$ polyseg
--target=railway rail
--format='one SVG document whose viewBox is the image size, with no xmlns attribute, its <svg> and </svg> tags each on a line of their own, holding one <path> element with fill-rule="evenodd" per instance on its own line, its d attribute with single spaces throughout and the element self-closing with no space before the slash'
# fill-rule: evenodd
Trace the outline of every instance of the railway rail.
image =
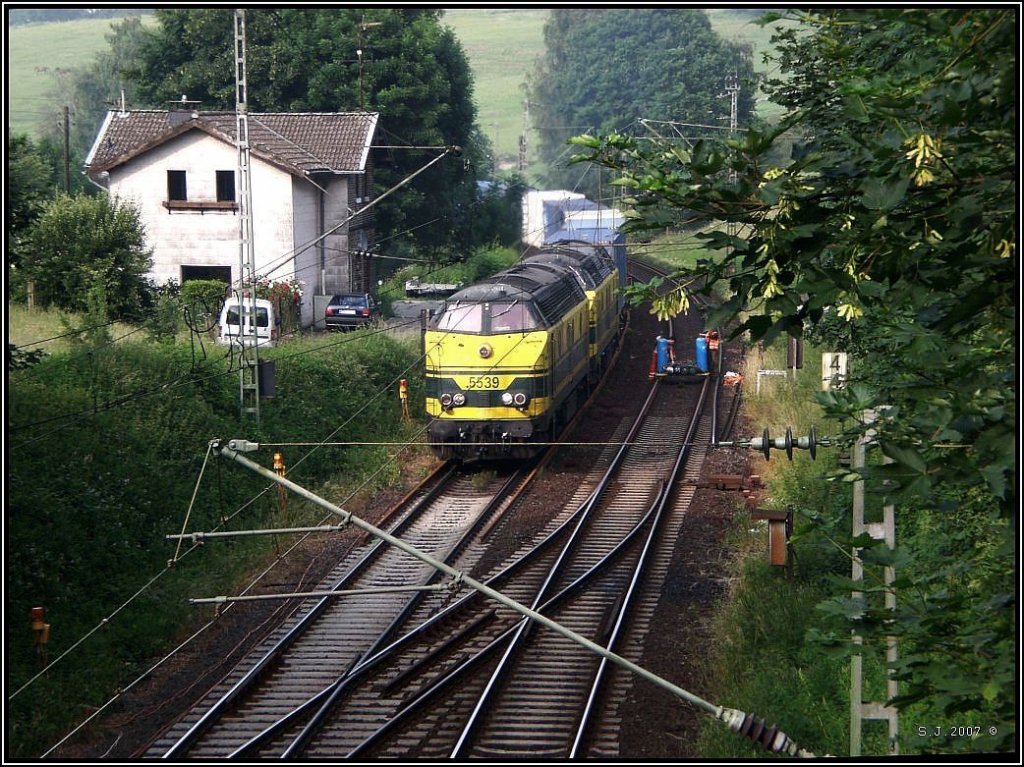
<svg viewBox="0 0 1024 767">
<path fill-rule="evenodd" d="M 630 686 L 628 674 L 506 608 L 493 606 L 474 592 L 460 598 L 425 590 L 341 599 L 326 596 L 297 610 L 293 625 L 279 630 L 195 709 L 154 743 L 147 756 L 202 758 L 234 756 L 336 757 L 341 756 L 536 756 L 617 755 L 615 703 Z M 644 573 L 654 582 L 667 566 L 674 517 L 684 514 L 698 476 L 703 449 L 716 437 L 717 388 L 706 378 L 690 424 L 681 423 L 678 400 L 659 396 L 675 387 L 653 385 L 641 418 L 620 428 L 612 441 L 623 443 L 616 454 L 608 446 L 571 503 L 543 534 L 485 581 L 609 648 L 636 655 L 652 616 L 658 588 L 644 586 Z M 411 496 L 391 531 L 460 568 L 473 567 L 502 513 L 515 509 L 513 486 L 521 492 L 528 483 L 519 473 L 499 473 L 485 482 L 450 469 L 446 479 Z M 438 574 L 422 563 L 369 542 L 340 565 L 327 591 L 438 586 Z M 442 706 L 430 706 L 445 692 Z"/>
<path fill-rule="evenodd" d="M 225 749 L 239 746 L 262 728 L 261 721 L 282 715 L 338 680 L 363 651 L 386 639 L 397 617 L 414 608 L 425 592 L 412 595 L 399 589 L 414 583 L 426 588 L 437 582 L 437 573 L 416 560 L 384 545 L 381 540 L 369 540 L 342 561 L 325 583 L 325 592 L 372 590 L 375 598 L 343 600 L 327 595 L 303 603 L 291 624 L 272 635 L 251 658 L 211 692 L 205 701 L 150 749 L 168 758 L 188 753 L 190 757 L 217 756 Z M 458 559 L 467 542 L 481 527 L 506 508 L 510 498 L 523 487 L 527 474 L 527 467 L 497 473 L 485 483 L 448 463 L 406 500 L 390 531 L 444 559 Z"/>
</svg>

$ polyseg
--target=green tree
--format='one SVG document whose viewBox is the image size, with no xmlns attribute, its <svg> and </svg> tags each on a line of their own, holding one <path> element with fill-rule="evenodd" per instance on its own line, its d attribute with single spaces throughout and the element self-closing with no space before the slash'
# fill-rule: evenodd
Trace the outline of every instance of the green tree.
<svg viewBox="0 0 1024 767">
<path fill-rule="evenodd" d="M 475 195 L 476 169 L 483 165 L 480 150 L 471 143 L 475 119 L 471 75 L 466 57 L 452 31 L 440 24 L 441 11 L 429 9 L 339 8 L 322 9 L 296 8 L 249 10 L 246 19 L 248 99 L 251 111 L 377 111 L 381 114 L 377 143 L 391 147 L 377 155 L 375 174 L 378 191 L 387 190 L 437 156 L 439 146 L 463 146 L 463 159 L 445 158 L 377 207 L 378 230 L 392 234 L 408 231 L 418 247 L 427 253 L 449 249 L 457 242 L 464 245 L 468 226 L 463 216 Z M 204 109 L 234 109 L 235 101 L 233 11 L 224 9 L 157 10 L 159 25 L 143 46 L 136 81 L 139 99 L 158 108 L 186 94 Z"/>
<path fill-rule="evenodd" d="M 98 282 L 103 291 L 109 319 L 139 319 L 147 286 L 145 277 L 151 266 L 150 252 L 145 246 L 145 233 L 136 208 L 131 204 L 102 195 L 94 197 L 82 195 L 72 197 L 61 195 L 48 204 L 28 234 L 23 266 L 27 277 L 35 282 L 35 297 L 41 306 L 55 305 L 74 311 L 87 310 L 87 294 Z"/>
<path fill-rule="evenodd" d="M 530 110 L 540 138 L 540 155 L 548 167 L 552 185 L 581 190 L 596 198 L 598 182 L 592 169 L 569 166 L 567 140 L 576 133 L 631 132 L 640 119 L 729 126 L 730 100 L 722 98 L 727 78 L 734 75 L 743 86 L 738 99 L 739 118 L 746 123 L 752 110 L 755 79 L 749 49 L 719 39 L 703 11 L 690 9 L 590 10 L 553 10 L 544 28 L 546 49 L 530 82 Z"/>
<path fill-rule="evenodd" d="M 891 9 L 840 10 L 801 15 L 802 27 L 776 36 L 780 77 L 768 84 L 773 97 L 791 111 L 774 131 L 748 130 L 734 140 L 692 146 L 645 145 L 622 135 L 576 138 L 585 158 L 616 169 L 633 196 L 632 227 L 662 226 L 698 215 L 737 224 L 735 237 L 720 230 L 704 237 L 724 258 L 705 260 L 688 278 L 705 277 L 709 289 L 725 283 L 729 297 L 711 316 L 711 323 L 739 317 L 753 339 L 802 334 L 808 326 L 829 343 L 857 349 L 852 386 L 820 396 L 828 414 L 848 426 L 846 439 L 866 434 L 863 411 L 876 409 L 875 443 L 893 463 L 865 469 L 868 489 L 897 501 L 908 537 L 895 556 L 876 545 L 865 548 L 866 563 L 900 562 L 901 586 L 897 612 L 845 610 L 862 635 L 894 633 L 901 641 L 899 706 L 918 705 L 939 717 L 974 712 L 996 730 L 962 746 L 984 750 L 1012 748 L 1016 730 L 1015 558 L 1016 474 L 1017 123 L 1017 11 L 962 8 L 931 11 Z M 764 158 L 783 131 L 803 133 L 786 167 L 773 166 Z M 655 300 L 661 314 L 675 313 L 688 302 L 677 292 Z"/>
<path fill-rule="evenodd" d="M 134 89 L 127 75 L 137 68 L 140 45 L 144 37 L 144 29 L 139 16 L 131 16 L 111 24 L 111 30 L 105 37 L 110 49 L 97 53 L 90 62 L 65 74 L 59 78 L 56 90 L 51 96 L 52 102 L 60 105 L 43 123 L 41 134 L 48 150 L 59 163 L 54 166 L 60 171 L 54 180 L 63 189 L 63 107 L 68 106 L 70 117 L 69 136 L 72 194 L 85 190 L 95 190 L 81 172 L 84 159 L 96 138 L 108 110 L 120 105 L 123 93 L 126 105 L 131 106 L 134 99 Z"/>
<path fill-rule="evenodd" d="M 522 198 L 528 187 L 525 181 L 520 175 L 513 173 L 504 178 L 483 184 L 473 208 L 470 218 L 472 222 L 471 238 L 474 245 L 495 245 L 509 247 L 518 245 L 521 235 L 522 211 Z"/>
<path fill-rule="evenodd" d="M 24 135 L 16 135 L 8 137 L 7 174 L 7 192 L 5 204 L 8 237 L 7 258 L 9 268 L 18 268 L 27 232 L 42 212 L 48 199 L 54 194 L 50 183 L 50 170 L 30 138 Z"/>
</svg>

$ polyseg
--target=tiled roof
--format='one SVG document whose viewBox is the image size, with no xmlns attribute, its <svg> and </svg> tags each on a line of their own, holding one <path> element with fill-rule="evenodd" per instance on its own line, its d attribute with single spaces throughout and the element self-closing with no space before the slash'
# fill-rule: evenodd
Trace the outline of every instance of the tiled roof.
<svg viewBox="0 0 1024 767">
<path fill-rule="evenodd" d="M 251 113 L 248 118 L 250 151 L 254 155 L 296 174 L 320 172 L 350 173 L 364 170 L 378 115 L 361 113 Z M 234 145 L 236 140 L 236 116 L 234 112 L 205 112 L 135 110 L 126 112 L 110 111 L 86 160 L 89 175 L 98 175 L 189 130 L 198 129 Z"/>
</svg>

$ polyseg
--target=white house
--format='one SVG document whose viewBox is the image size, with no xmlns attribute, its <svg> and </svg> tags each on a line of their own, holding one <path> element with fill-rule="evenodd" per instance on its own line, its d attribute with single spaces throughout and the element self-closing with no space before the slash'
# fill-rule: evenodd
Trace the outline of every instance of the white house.
<svg viewBox="0 0 1024 767">
<path fill-rule="evenodd" d="M 265 113 L 249 115 L 251 213 L 254 258 L 257 275 L 278 281 L 294 278 L 304 283 L 300 315 L 304 327 L 314 322 L 314 297 L 349 291 L 368 291 L 373 281 L 369 252 L 375 239 L 373 209 L 360 213 L 372 200 L 371 146 L 379 115 L 377 113 Z M 230 284 L 248 275 L 248 257 L 244 274 L 240 274 L 242 250 L 238 212 L 239 188 L 235 112 L 131 110 L 109 112 L 85 162 L 87 176 L 118 198 L 137 204 L 153 256 L 152 278 L 157 285 L 196 278 L 221 279 Z"/>
</svg>

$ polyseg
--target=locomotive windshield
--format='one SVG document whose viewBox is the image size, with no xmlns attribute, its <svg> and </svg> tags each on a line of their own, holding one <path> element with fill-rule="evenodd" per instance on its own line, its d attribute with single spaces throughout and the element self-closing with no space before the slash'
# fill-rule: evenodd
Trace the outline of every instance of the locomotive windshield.
<svg viewBox="0 0 1024 767">
<path fill-rule="evenodd" d="M 532 330 L 538 328 L 539 326 L 528 305 L 517 300 L 510 303 L 490 303 L 491 332 L 498 333 Z"/>
<path fill-rule="evenodd" d="M 448 307 L 437 319 L 437 330 L 472 334 L 518 332 L 538 329 L 542 326 L 529 304 L 518 300 L 498 302 L 456 305 Z"/>
<path fill-rule="evenodd" d="M 483 319 L 483 304 L 468 304 L 448 307 L 438 319 L 438 330 L 464 333 L 482 333 Z"/>
</svg>

